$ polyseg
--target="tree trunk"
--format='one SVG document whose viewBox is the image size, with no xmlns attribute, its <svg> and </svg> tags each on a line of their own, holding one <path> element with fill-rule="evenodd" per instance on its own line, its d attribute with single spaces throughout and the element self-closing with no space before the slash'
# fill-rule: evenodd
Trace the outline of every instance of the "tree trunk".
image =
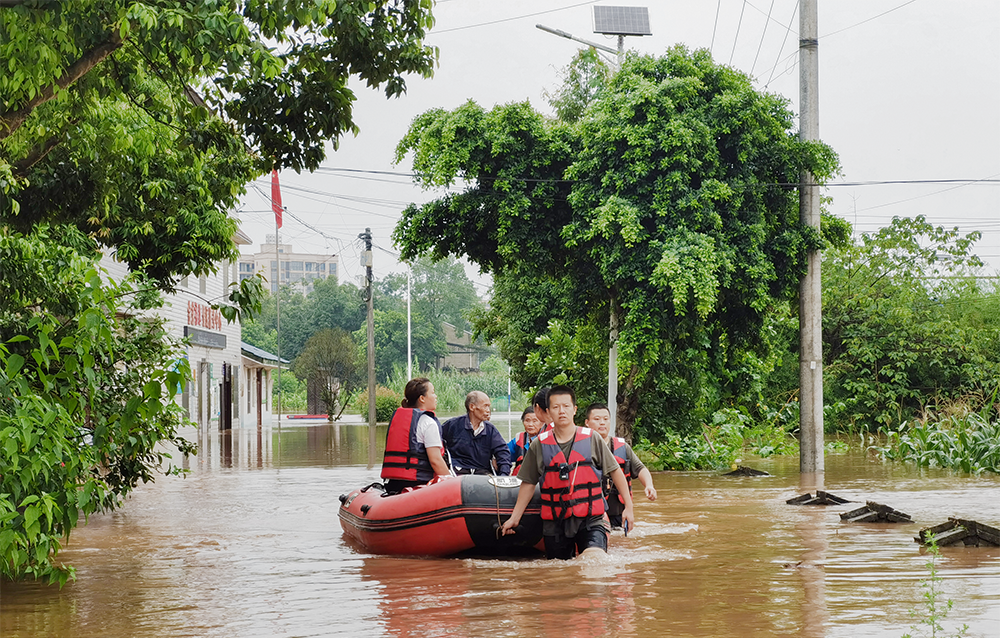
<svg viewBox="0 0 1000 638">
<path fill-rule="evenodd" d="M 35 108 L 56 96 L 55 88 L 65 89 L 91 70 L 115 51 L 122 46 L 121 32 L 115 31 L 108 34 L 107 40 L 89 50 L 79 59 L 67 68 L 63 75 L 56 80 L 54 84 L 41 90 L 21 108 L 0 114 L 0 140 L 8 137 L 14 133 L 27 119 Z"/>
<path fill-rule="evenodd" d="M 634 426 L 639 406 L 639 396 L 636 390 L 636 381 L 639 371 L 638 366 L 633 365 L 624 384 L 620 387 L 617 398 L 617 436 L 624 438 L 631 446 L 633 439 Z"/>
</svg>

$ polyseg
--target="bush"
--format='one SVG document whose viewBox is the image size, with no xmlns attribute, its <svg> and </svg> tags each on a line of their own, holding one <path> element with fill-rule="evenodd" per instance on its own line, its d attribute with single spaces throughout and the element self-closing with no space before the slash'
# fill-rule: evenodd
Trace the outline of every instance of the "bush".
<svg viewBox="0 0 1000 638">
<path fill-rule="evenodd" d="M 386 422 L 390 421 L 394 412 L 401 404 L 401 395 L 389 388 L 382 386 L 376 386 L 375 396 L 376 416 L 376 421 L 381 422 Z M 368 390 L 366 389 L 357 395 L 353 403 L 354 409 L 364 416 L 368 414 Z"/>
</svg>

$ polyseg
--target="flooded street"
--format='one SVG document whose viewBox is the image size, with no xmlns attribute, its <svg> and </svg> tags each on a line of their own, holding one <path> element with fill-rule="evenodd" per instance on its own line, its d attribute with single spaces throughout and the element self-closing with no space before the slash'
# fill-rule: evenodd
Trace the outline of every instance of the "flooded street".
<svg viewBox="0 0 1000 638">
<path fill-rule="evenodd" d="M 121 511 L 96 517 L 76 530 L 60 559 L 77 567 L 77 580 L 62 589 L 35 584 L 3 583 L 0 633 L 4 638 L 78 637 L 125 638 L 321 636 L 653 636 L 734 637 L 778 635 L 851 638 L 900 636 L 926 614 L 919 582 L 928 577 L 927 559 L 913 539 L 918 529 L 957 516 L 1000 526 L 1000 478 L 963 476 L 871 461 L 860 454 L 827 456 L 825 490 L 860 503 L 833 507 L 789 507 L 784 500 L 814 489 L 800 484 L 797 457 L 751 463 L 775 476 L 733 479 L 713 473 L 654 473 L 658 502 L 636 501 L 637 528 L 627 537 L 612 535 L 609 555 L 586 561 L 385 558 L 362 553 L 346 543 L 338 520 L 339 494 L 377 479 L 380 467 L 368 468 L 367 427 L 293 423 L 279 429 L 245 430 L 202 437 L 202 452 L 188 461 L 190 475 L 141 486 Z M 955 604 L 944 625 L 949 631 L 966 622 L 971 636 L 1000 636 L 1000 548 L 946 547 L 939 565 L 943 595 Z M 868 500 L 886 504 L 912 516 L 914 524 L 892 525 L 844 524 L 837 515 Z"/>
</svg>

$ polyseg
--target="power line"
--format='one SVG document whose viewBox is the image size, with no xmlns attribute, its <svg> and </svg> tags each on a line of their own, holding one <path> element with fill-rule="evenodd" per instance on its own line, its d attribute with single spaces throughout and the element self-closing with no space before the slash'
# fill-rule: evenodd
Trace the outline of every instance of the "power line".
<svg viewBox="0 0 1000 638">
<path fill-rule="evenodd" d="M 712 38 L 710 46 L 710 53 L 714 53 L 714 45 L 719 19 L 720 12 L 721 8 L 721 4 L 722 0 L 718 0 L 717 6 L 717 10 L 713 27 L 713 31 Z"/>
<path fill-rule="evenodd" d="M 771 14 L 773 10 L 775 0 L 772 0 L 768 11 L 759 45 L 749 74 L 752 76 L 765 38 L 768 25 L 771 19 Z"/>
<path fill-rule="evenodd" d="M 791 15 L 788 26 L 786 27 L 785 34 L 783 38 L 781 46 L 778 51 L 777 58 L 775 64 L 772 68 L 767 82 L 764 86 L 765 90 L 768 87 L 773 77 L 774 71 L 778 67 L 780 57 L 786 43 L 788 34 L 792 31 L 791 26 L 798 11 L 799 6 L 799 2 L 796 2 Z"/>
<path fill-rule="evenodd" d="M 729 62 L 731 66 L 735 51 L 738 41 L 739 34 L 741 27 L 747 3 L 746 0 L 744 0 L 742 6 L 736 34 Z"/>
<path fill-rule="evenodd" d="M 866 23 L 893 12 L 917 1 L 918 0 L 910 0 L 900 5 L 867 19 L 852 25 L 824 35 L 819 37 L 822 39 L 833 35 L 838 34 Z"/>
<path fill-rule="evenodd" d="M 593 4 L 599 0 L 588 0 L 587 2 L 583 2 L 576 4 L 558 8 L 527 14 L 476 24 L 439 30 L 432 30 L 431 35 L 451 32 L 475 28 L 513 21 L 525 18 L 537 16 L 561 11 Z"/>
</svg>

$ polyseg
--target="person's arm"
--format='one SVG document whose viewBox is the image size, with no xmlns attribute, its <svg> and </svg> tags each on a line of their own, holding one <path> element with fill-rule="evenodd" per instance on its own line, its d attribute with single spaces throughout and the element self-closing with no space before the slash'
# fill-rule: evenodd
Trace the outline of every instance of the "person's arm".
<svg viewBox="0 0 1000 638">
<path fill-rule="evenodd" d="M 654 486 L 652 484 L 652 478 L 651 474 L 647 468 L 644 467 L 639 473 L 638 479 L 643 485 L 646 498 L 651 501 L 655 501 L 657 497 L 657 493 Z"/>
<path fill-rule="evenodd" d="M 632 497 L 625 477 L 620 467 L 616 466 L 611 475 L 612 481 L 618 492 L 624 504 L 624 509 L 622 513 L 623 523 L 627 523 L 627 528 L 634 528 L 635 521 Z"/>
<path fill-rule="evenodd" d="M 504 441 L 498 430 L 494 427 L 492 434 L 493 440 L 493 444 L 492 455 L 496 461 L 498 474 L 505 476 L 510 474 L 511 464 L 511 453 Z"/>
<path fill-rule="evenodd" d="M 527 506 L 534 495 L 535 487 L 533 483 L 522 482 L 520 486 L 517 501 L 510 517 L 503 524 L 501 528 L 501 535 L 514 534 L 513 528 L 517 526 Z"/>
<path fill-rule="evenodd" d="M 427 447 L 426 451 L 430 464 L 435 474 L 441 476 L 449 476 L 451 473 L 444 460 L 441 447 Z"/>
</svg>

